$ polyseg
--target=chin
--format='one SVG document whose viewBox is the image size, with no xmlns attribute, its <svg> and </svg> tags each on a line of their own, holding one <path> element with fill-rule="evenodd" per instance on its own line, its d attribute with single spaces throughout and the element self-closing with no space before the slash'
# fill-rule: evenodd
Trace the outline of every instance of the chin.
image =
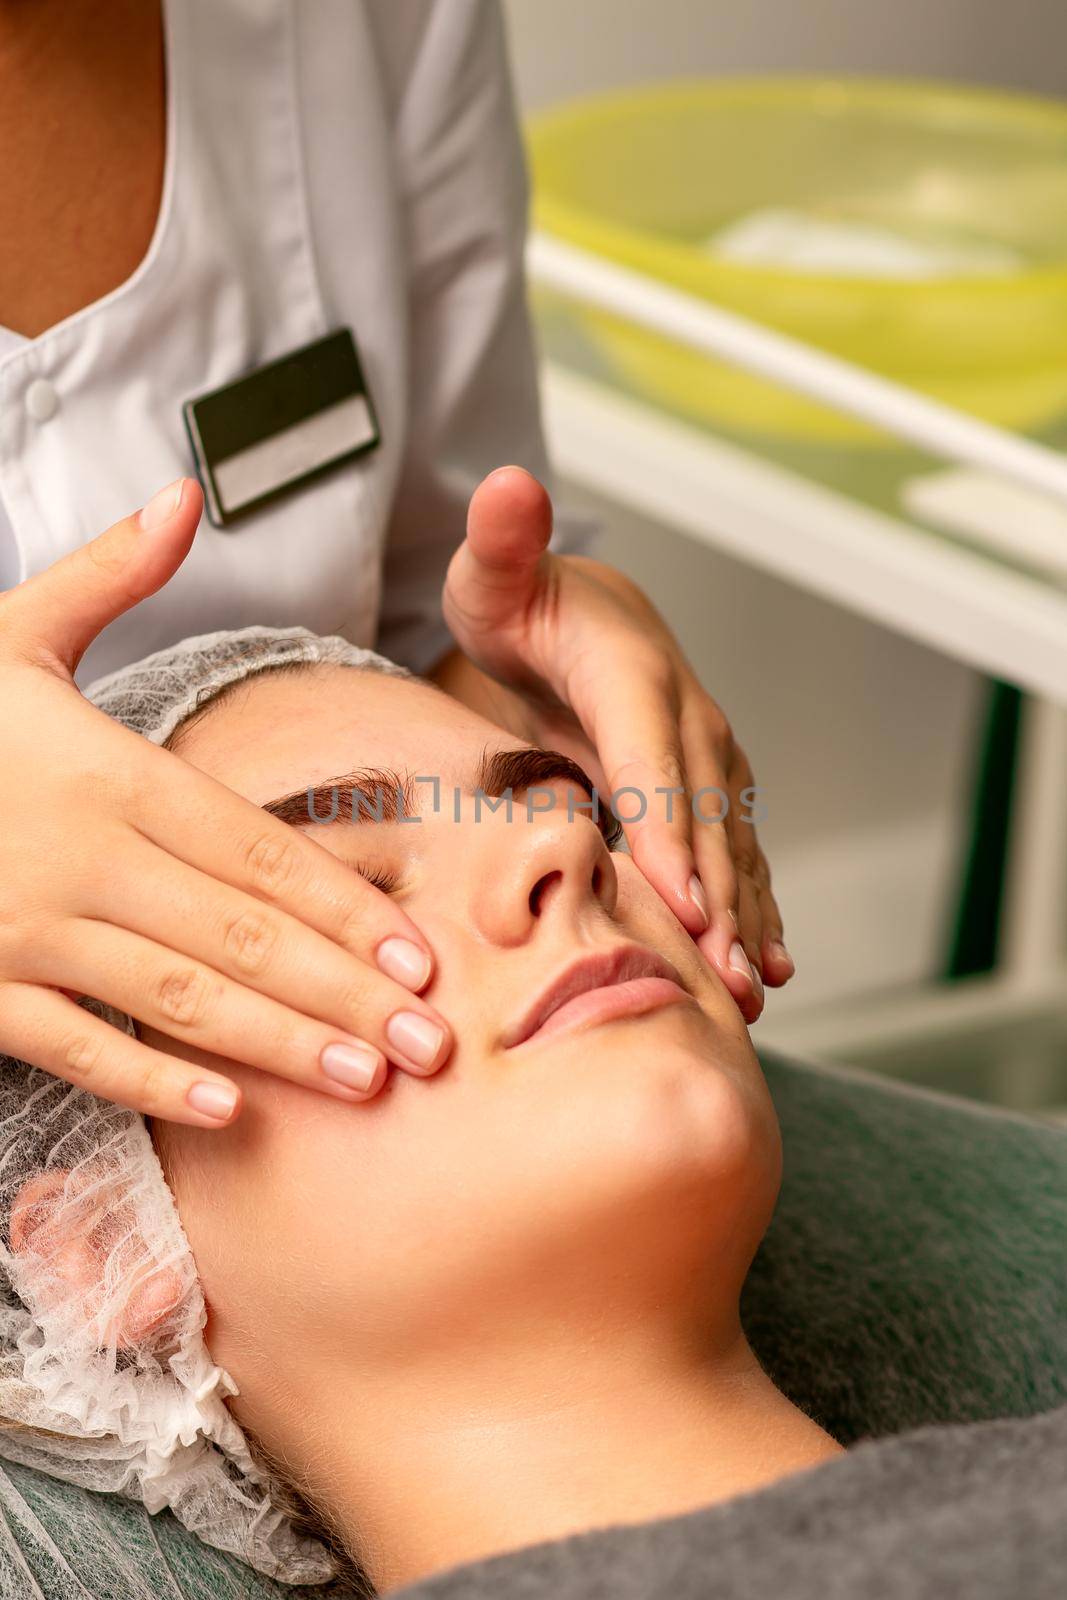
<svg viewBox="0 0 1067 1600">
<path fill-rule="evenodd" d="M 569 1092 L 555 1132 L 564 1136 L 575 1186 L 570 1193 L 571 1213 L 591 1229 L 603 1229 L 602 1247 L 611 1256 L 620 1244 L 632 1264 L 643 1247 L 665 1273 L 691 1273 L 714 1260 L 741 1282 L 772 1215 L 781 1177 L 781 1144 L 775 1112 L 746 1030 L 725 1033 L 699 1012 L 678 1010 L 576 1034 L 560 1044 L 570 1070 Z"/>
<path fill-rule="evenodd" d="M 759 1146 L 778 1136 L 763 1077 L 747 1039 L 742 1049 L 708 1029 L 647 1027 L 632 1024 L 613 1030 L 621 1036 L 575 1043 L 589 1089 L 596 1079 L 600 1098 L 597 1141 L 617 1141 L 638 1184 L 655 1177 L 668 1184 L 706 1183 L 715 1187 L 736 1170 L 748 1166 Z"/>
</svg>

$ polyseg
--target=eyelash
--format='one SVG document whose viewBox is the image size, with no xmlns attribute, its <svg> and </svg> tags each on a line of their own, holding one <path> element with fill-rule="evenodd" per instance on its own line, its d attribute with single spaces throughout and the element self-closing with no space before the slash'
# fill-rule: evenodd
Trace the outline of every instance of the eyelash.
<svg viewBox="0 0 1067 1600">
<path fill-rule="evenodd" d="M 399 886 L 399 875 L 381 867 L 371 867 L 364 864 L 357 864 L 355 869 L 359 875 L 382 892 L 387 894 L 395 892 Z M 609 850 L 616 851 L 623 839 L 623 830 L 621 824 L 613 818 L 605 824 L 602 818 L 601 831 Z"/>
<path fill-rule="evenodd" d="M 609 851 L 614 852 L 618 850 L 623 843 L 625 836 L 622 823 L 612 815 L 606 820 L 602 816 L 600 830 Z"/>
<path fill-rule="evenodd" d="M 382 868 L 369 867 L 362 864 L 357 864 L 356 869 L 357 873 L 379 890 L 385 893 L 395 892 L 399 884 L 398 876 Z"/>
</svg>

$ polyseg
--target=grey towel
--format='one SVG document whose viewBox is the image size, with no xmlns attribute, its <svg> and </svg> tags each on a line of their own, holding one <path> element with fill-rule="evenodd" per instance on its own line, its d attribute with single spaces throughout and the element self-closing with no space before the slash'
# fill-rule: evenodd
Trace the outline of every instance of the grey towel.
<svg viewBox="0 0 1067 1600">
<path fill-rule="evenodd" d="M 397 1600 L 670 1600 L 955 1600 L 1061 1600 L 1067 1593 L 1067 1407 L 1037 1417 L 922 1429 L 890 1439 L 866 1442 L 828 1463 L 736 1500 L 654 1523 L 585 1533 L 458 1568 L 397 1591 Z"/>
<path fill-rule="evenodd" d="M 1067 1307 L 1067 1132 L 852 1074 L 782 1060 L 761 1053 L 786 1139 L 786 1179 L 779 1210 L 746 1288 L 742 1319 L 758 1357 L 785 1392 L 852 1450 L 822 1468 L 740 1501 L 637 1528 L 589 1534 L 463 1568 L 405 1590 L 405 1600 L 530 1600 L 632 1600 L 648 1597 L 766 1600 L 896 1600 L 1047 1600 L 1067 1598 L 1067 1411 Z M 97 1495 L 11 1464 L 0 1471 L 0 1600 L 326 1600 L 325 1593 L 272 1585 L 239 1562 L 201 1544 L 170 1517 L 112 1495 Z"/>
</svg>

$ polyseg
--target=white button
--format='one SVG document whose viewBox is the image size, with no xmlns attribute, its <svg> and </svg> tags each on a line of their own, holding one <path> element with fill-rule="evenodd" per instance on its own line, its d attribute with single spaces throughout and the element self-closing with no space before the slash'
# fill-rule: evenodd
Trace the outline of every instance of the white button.
<svg viewBox="0 0 1067 1600">
<path fill-rule="evenodd" d="M 52 418 L 58 409 L 59 401 L 57 393 L 53 385 L 45 379 L 37 379 L 28 386 L 25 396 L 26 411 L 35 422 L 43 423 Z"/>
</svg>

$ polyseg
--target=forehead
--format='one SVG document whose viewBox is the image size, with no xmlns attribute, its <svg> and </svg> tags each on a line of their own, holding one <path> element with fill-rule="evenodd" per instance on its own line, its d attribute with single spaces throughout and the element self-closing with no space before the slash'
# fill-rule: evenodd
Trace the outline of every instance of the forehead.
<svg viewBox="0 0 1067 1600">
<path fill-rule="evenodd" d="M 328 666 L 292 674 L 269 672 L 253 677 L 209 710 L 180 740 L 181 757 L 259 805 L 307 785 L 323 783 L 356 767 L 393 766 L 460 785 L 467 784 L 484 750 L 513 748 L 517 741 L 438 690 L 421 683 L 357 669 Z"/>
</svg>

